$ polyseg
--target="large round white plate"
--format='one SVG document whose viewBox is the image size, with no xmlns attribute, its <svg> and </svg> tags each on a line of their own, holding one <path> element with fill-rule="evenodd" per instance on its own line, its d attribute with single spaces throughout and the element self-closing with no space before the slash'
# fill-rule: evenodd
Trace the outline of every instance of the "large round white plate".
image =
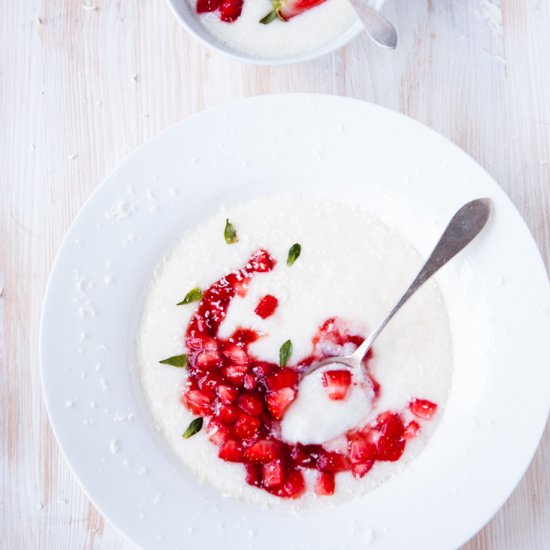
<svg viewBox="0 0 550 550">
<path fill-rule="evenodd" d="M 475 162 L 448 141 L 408 118 L 366 103 L 338 97 L 307 95 L 263 96 L 207 111 L 183 121 L 138 150 L 100 186 L 75 221 L 56 260 L 46 295 L 41 330 L 41 359 L 44 390 L 51 422 L 65 456 L 93 503 L 130 539 L 144 548 L 220 549 L 275 548 L 324 549 L 357 548 L 369 541 L 372 549 L 417 548 L 442 550 L 458 547 L 486 523 L 512 492 L 531 460 L 547 418 L 550 400 L 550 292 L 546 273 L 536 247 L 522 219 L 499 187 Z M 494 214 L 486 231 L 437 277 L 449 311 L 454 350 L 455 372 L 449 403 L 439 427 L 424 452 L 404 472 L 361 499 L 296 515 L 283 510 L 267 511 L 222 496 L 210 486 L 201 486 L 177 460 L 155 431 L 141 391 L 135 361 L 136 332 L 152 270 L 185 229 L 193 227 L 216 209 L 220 202 L 233 204 L 249 197 L 291 189 L 363 205 L 402 230 L 425 255 L 456 208 L 473 197 L 488 196 L 494 202 Z"/>
</svg>

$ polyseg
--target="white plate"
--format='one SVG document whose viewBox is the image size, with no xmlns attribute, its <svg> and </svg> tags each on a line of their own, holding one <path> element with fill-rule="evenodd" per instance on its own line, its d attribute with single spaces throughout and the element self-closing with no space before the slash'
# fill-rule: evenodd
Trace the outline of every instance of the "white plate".
<svg viewBox="0 0 550 550">
<path fill-rule="evenodd" d="M 44 389 L 50 418 L 63 453 L 92 501 L 128 538 L 144 548 L 218 549 L 279 548 L 283 534 L 287 549 L 354 548 L 372 537 L 369 549 L 418 548 L 439 550 L 458 547 L 486 523 L 511 493 L 533 457 L 548 415 L 550 378 L 550 294 L 546 272 L 536 247 L 522 219 L 498 186 L 471 158 L 434 132 L 403 116 L 366 103 L 338 97 L 308 95 L 262 96 L 201 113 L 171 128 L 134 153 L 95 192 L 71 228 L 56 261 L 45 298 L 41 331 L 41 361 Z M 291 188 L 362 204 L 402 230 L 426 254 L 456 207 L 476 196 L 489 196 L 495 204 L 494 216 L 485 232 L 438 277 L 449 310 L 455 355 L 455 375 L 447 410 L 428 447 L 406 471 L 361 499 L 326 509 L 317 509 L 298 516 L 283 511 L 267 512 L 221 496 L 213 488 L 199 485 L 155 431 L 140 388 L 135 363 L 134 342 L 145 294 L 154 266 L 181 234 L 213 212 L 221 201 L 232 204 L 252 196 Z"/>
</svg>

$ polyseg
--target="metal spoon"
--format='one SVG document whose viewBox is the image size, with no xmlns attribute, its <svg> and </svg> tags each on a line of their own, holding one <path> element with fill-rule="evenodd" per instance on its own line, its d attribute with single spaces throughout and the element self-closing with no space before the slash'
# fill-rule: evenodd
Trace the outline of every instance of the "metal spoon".
<svg viewBox="0 0 550 550">
<path fill-rule="evenodd" d="M 398 311 L 408 300 L 425 282 L 475 238 L 485 226 L 490 216 L 491 210 L 491 201 L 485 198 L 471 201 L 460 208 L 450 221 L 430 256 L 418 274 L 409 287 L 386 316 L 375 329 L 351 355 L 328 358 L 303 368 L 300 372 L 302 379 L 323 366 L 336 363 L 353 369 L 360 367 L 368 351 L 379 334 Z"/>
<path fill-rule="evenodd" d="M 363 24 L 370 38 L 377 44 L 386 48 L 395 49 L 397 45 L 397 32 L 393 25 L 373 8 L 369 6 L 367 0 L 349 0 Z"/>
</svg>

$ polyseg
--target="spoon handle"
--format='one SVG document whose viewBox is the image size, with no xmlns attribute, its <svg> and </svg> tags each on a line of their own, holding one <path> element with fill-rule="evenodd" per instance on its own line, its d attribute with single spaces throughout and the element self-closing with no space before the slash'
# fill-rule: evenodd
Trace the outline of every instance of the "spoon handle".
<svg viewBox="0 0 550 550">
<path fill-rule="evenodd" d="M 365 355 L 378 335 L 397 312 L 426 281 L 473 240 L 485 226 L 490 216 L 491 210 L 491 201 L 487 199 L 476 199 L 466 204 L 454 215 L 428 259 L 409 287 L 386 316 L 375 329 L 353 354 L 355 358 L 362 359 Z"/>
<path fill-rule="evenodd" d="M 363 24 L 370 38 L 378 45 L 386 48 L 395 49 L 397 45 L 397 31 L 389 21 L 370 6 L 367 0 L 349 0 Z"/>
</svg>

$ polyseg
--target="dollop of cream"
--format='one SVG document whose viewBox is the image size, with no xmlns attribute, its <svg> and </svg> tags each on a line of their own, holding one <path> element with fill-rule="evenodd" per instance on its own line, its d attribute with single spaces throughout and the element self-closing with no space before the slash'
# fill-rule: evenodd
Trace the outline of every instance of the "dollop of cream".
<svg viewBox="0 0 550 550">
<path fill-rule="evenodd" d="M 286 413 L 281 423 L 281 430 L 283 439 L 290 443 L 319 444 L 329 441 L 341 435 L 359 424 L 368 417 L 372 409 L 374 393 L 371 383 L 363 369 L 356 369 L 352 371 L 352 384 L 345 399 L 341 400 L 330 399 L 326 389 L 323 385 L 323 373 L 330 370 L 340 370 L 346 367 L 338 363 L 332 363 L 307 376 L 303 379 L 299 387 L 299 393 L 297 398 Z"/>
</svg>

